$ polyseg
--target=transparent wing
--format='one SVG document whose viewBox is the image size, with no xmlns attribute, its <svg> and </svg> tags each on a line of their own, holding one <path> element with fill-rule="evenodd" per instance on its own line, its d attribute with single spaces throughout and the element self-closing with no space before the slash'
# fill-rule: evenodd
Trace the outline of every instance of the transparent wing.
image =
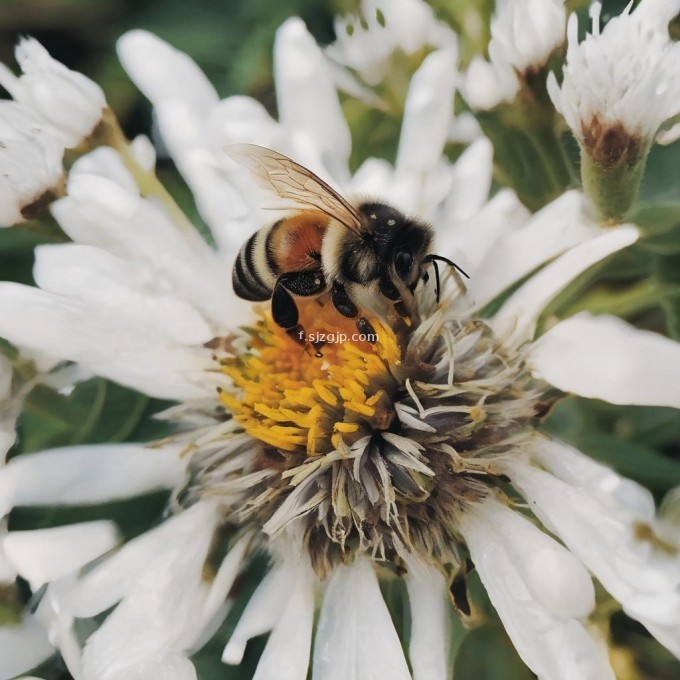
<svg viewBox="0 0 680 680">
<path fill-rule="evenodd" d="M 270 149 L 253 144 L 235 144 L 222 147 L 226 154 L 236 162 L 250 170 L 254 178 L 262 188 L 272 191 L 279 197 L 293 202 L 298 207 L 316 209 L 335 219 L 359 237 L 361 224 L 360 216 L 354 207 L 325 182 L 309 170 L 286 156 Z"/>
</svg>

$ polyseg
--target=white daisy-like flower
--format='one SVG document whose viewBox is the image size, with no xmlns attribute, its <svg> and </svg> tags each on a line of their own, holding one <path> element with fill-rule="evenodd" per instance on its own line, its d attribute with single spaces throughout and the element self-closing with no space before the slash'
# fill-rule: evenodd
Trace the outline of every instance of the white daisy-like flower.
<svg viewBox="0 0 680 680">
<path fill-rule="evenodd" d="M 488 49 L 489 61 L 477 56 L 471 62 L 468 68 L 463 89 L 466 100 L 473 109 L 482 110 L 492 109 L 503 101 L 511 101 L 517 96 L 523 80 L 531 80 L 545 68 L 552 54 L 564 44 L 566 18 L 563 0 L 506 0 L 496 5 L 496 12 L 491 22 L 491 38 Z"/>
<path fill-rule="evenodd" d="M 148 33 L 135 31 L 122 38 L 119 50 L 126 69 L 155 106 L 161 132 L 218 243 L 217 252 L 208 247 L 167 202 L 143 196 L 116 150 L 101 148 L 80 159 L 70 171 L 66 194 L 51 210 L 73 243 L 38 248 L 34 273 L 38 288 L 0 283 L 0 336 L 145 392 L 181 402 L 163 415 L 178 428 L 173 438 L 152 448 L 137 444 L 71 447 L 18 457 L 0 471 L 0 513 L 17 506 L 105 502 L 160 488 L 174 489 L 170 518 L 82 573 L 79 568 L 112 548 L 118 537 L 106 522 L 8 534 L 2 541 L 9 560 L 35 590 L 47 586 L 36 615 L 76 678 L 86 680 L 196 678 L 189 656 L 209 639 L 230 608 L 235 580 L 256 550 L 266 550 L 272 562 L 223 651 L 225 663 L 239 663 L 250 638 L 271 631 L 255 678 L 304 680 L 311 665 L 313 680 L 388 678 L 439 680 L 448 677 L 448 584 L 470 556 L 519 655 L 541 679 L 613 679 L 604 650 L 584 625 L 595 603 L 591 573 L 672 651 L 678 641 L 671 603 L 678 597 L 677 561 L 654 540 L 662 532 L 645 491 L 568 447 L 534 433 L 549 385 L 616 402 L 680 407 L 673 385 L 679 379 L 680 345 L 611 318 L 581 315 L 559 323 L 534 343 L 536 324 L 547 303 L 579 273 L 637 240 L 637 228 L 626 224 L 603 232 L 589 216 L 581 193 L 569 192 L 532 217 L 507 190 L 487 202 L 492 160 L 485 140 L 475 143 L 455 166 L 441 161 L 452 97 L 433 96 L 454 84 L 440 78 L 451 62 L 446 49 L 431 54 L 411 82 L 396 167 L 371 159 L 352 179 L 347 166 L 351 141 L 321 52 L 298 19 L 280 28 L 275 49 L 279 122 L 248 98 L 219 99 L 193 62 Z M 472 277 L 465 293 L 447 275 L 441 303 L 429 283 L 416 289 L 412 327 L 373 318 L 379 337 L 374 345 L 359 341 L 325 345 L 322 358 L 306 353 L 262 311 L 256 318 L 229 292 L 229 270 L 239 247 L 253 229 L 271 222 L 250 179 L 221 153 L 223 144 L 237 140 L 266 144 L 295 157 L 342 191 L 381 191 L 406 211 L 424 210 L 439 234 L 441 252 L 461 263 Z M 380 579 L 405 579 L 412 621 L 407 659 L 378 585 Z M 300 305 L 307 329 L 344 332 L 348 327 L 322 298 L 313 308 Z M 217 529 L 231 529 L 228 548 L 209 579 L 205 569 Z M 112 610 L 82 647 L 70 623 Z M 545 263 L 488 319 L 479 318 L 479 309 Z M 522 494 L 542 524 L 564 542 L 563 546 L 518 511 L 516 494 Z M 312 650 L 315 603 L 322 603 Z M 305 101 L 313 101 L 317 116 L 309 116 Z M 442 174 L 441 186 L 422 181 Z M 558 498 L 573 511 L 560 514 Z M 418 142 L 433 152 L 417 155 Z M 606 516 L 606 530 L 592 519 Z"/>
<path fill-rule="evenodd" d="M 680 86 L 677 75 L 680 65 L 680 44 L 671 41 L 668 31 L 668 22 L 680 9 L 680 3 L 674 0 L 646 0 L 633 11 L 630 3 L 622 14 L 611 19 L 600 29 L 600 3 L 594 3 L 591 8 L 591 32 L 579 43 L 577 15 L 572 14 L 568 23 L 568 48 L 561 87 L 553 73 L 548 78 L 548 90 L 553 102 L 588 155 L 601 165 L 611 166 L 623 161 L 631 165 L 646 156 L 646 150 L 660 131 L 665 122 L 680 114 Z M 670 142 L 674 138 L 666 134 L 663 141 Z"/>
</svg>

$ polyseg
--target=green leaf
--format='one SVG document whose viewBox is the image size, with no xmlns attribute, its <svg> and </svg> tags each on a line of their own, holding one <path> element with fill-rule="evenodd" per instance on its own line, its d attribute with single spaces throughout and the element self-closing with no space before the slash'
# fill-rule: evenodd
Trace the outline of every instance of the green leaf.
<svg viewBox="0 0 680 680">
<path fill-rule="evenodd" d="M 88 521 L 106 519 L 114 521 L 121 530 L 124 540 L 129 540 L 147 531 L 159 522 L 167 505 L 170 493 L 163 490 L 128 499 L 95 505 L 63 506 L 40 507 L 36 506 L 15 508 L 10 515 L 9 527 L 12 531 L 42 529 Z"/>
<path fill-rule="evenodd" d="M 639 243 L 640 246 L 654 253 L 665 255 L 680 253 L 680 202 L 672 203 L 643 203 L 636 206 L 629 216 L 629 220 L 642 228 L 642 238 Z"/>
<path fill-rule="evenodd" d="M 680 420 L 675 409 L 658 407 L 618 406 L 599 401 L 577 397 L 568 397 L 558 403 L 543 423 L 543 429 L 594 458 L 610 466 L 623 475 L 627 476 L 656 491 L 663 492 L 680 483 L 680 460 L 676 457 L 680 440 Z"/>
<path fill-rule="evenodd" d="M 593 458 L 609 465 L 625 476 L 632 478 L 645 486 L 655 489 L 664 490 L 680 484 L 680 462 L 662 455 L 650 447 L 606 434 L 587 434 L 579 438 L 579 448 Z"/>
<path fill-rule="evenodd" d="M 140 423 L 148 414 L 149 397 L 130 389 L 100 378 L 96 378 L 77 385 L 70 395 L 65 396 L 44 385 L 39 385 L 30 393 L 19 422 L 19 450 L 26 452 L 32 452 L 51 447 L 90 443 L 119 442 L 125 441 L 137 430 Z M 167 424 L 163 433 L 167 433 Z"/>
<path fill-rule="evenodd" d="M 485 625 L 470 632 L 463 640 L 456 657 L 453 677 L 457 680 L 531 680 L 536 677 L 524 664 L 518 656 L 505 632 L 501 627 L 492 625 Z"/>
</svg>

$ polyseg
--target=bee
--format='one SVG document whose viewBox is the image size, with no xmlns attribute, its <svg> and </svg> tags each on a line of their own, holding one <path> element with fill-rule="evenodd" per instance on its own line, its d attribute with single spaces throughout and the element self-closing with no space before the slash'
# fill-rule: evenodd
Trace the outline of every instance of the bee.
<svg viewBox="0 0 680 680">
<path fill-rule="evenodd" d="M 467 275 L 456 264 L 442 256 L 429 253 L 433 240 L 433 231 L 429 225 L 384 203 L 375 201 L 350 202 L 312 172 L 284 155 L 270 149 L 250 144 L 238 144 L 225 147 L 225 152 L 236 162 L 249 169 L 257 183 L 288 203 L 296 212 L 254 233 L 243 245 L 236 259 L 232 273 L 233 290 L 241 298 L 252 301 L 271 301 L 272 319 L 294 339 L 304 345 L 306 336 L 300 323 L 296 297 L 313 298 L 328 293 L 333 306 L 342 316 L 354 320 L 360 334 L 375 338 L 375 331 L 366 317 L 361 301 L 374 308 L 376 297 L 392 305 L 399 316 L 407 319 L 411 312 L 414 291 L 420 280 L 428 281 L 426 267 L 434 265 L 437 301 L 440 291 L 439 260 Z"/>
</svg>

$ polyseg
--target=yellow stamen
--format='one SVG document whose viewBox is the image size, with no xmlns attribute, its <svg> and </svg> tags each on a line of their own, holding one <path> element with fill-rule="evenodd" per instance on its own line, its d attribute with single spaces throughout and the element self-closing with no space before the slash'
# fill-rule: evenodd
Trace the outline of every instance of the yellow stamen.
<svg viewBox="0 0 680 680">
<path fill-rule="evenodd" d="M 325 344 L 319 347 L 323 357 L 315 356 L 315 350 L 302 347 L 275 324 L 268 313 L 263 313 L 255 326 L 246 330 L 250 336 L 249 351 L 238 356 L 222 359 L 222 372 L 232 380 L 233 389 L 220 392 L 219 400 L 249 435 L 284 452 L 302 451 L 310 456 L 326 453 L 340 445 L 345 446 L 375 428 L 377 402 L 382 404 L 380 418 L 384 420 L 385 402 L 380 401 L 394 381 L 389 367 L 400 364 L 401 352 L 395 333 L 379 320 L 370 319 L 378 337 L 372 345 L 363 341 Z M 327 302 L 316 300 L 300 304 L 301 323 L 309 335 L 323 333 L 351 337 L 356 331 L 353 321 L 345 319 Z M 350 436 L 349 442 L 342 438 Z"/>
</svg>

